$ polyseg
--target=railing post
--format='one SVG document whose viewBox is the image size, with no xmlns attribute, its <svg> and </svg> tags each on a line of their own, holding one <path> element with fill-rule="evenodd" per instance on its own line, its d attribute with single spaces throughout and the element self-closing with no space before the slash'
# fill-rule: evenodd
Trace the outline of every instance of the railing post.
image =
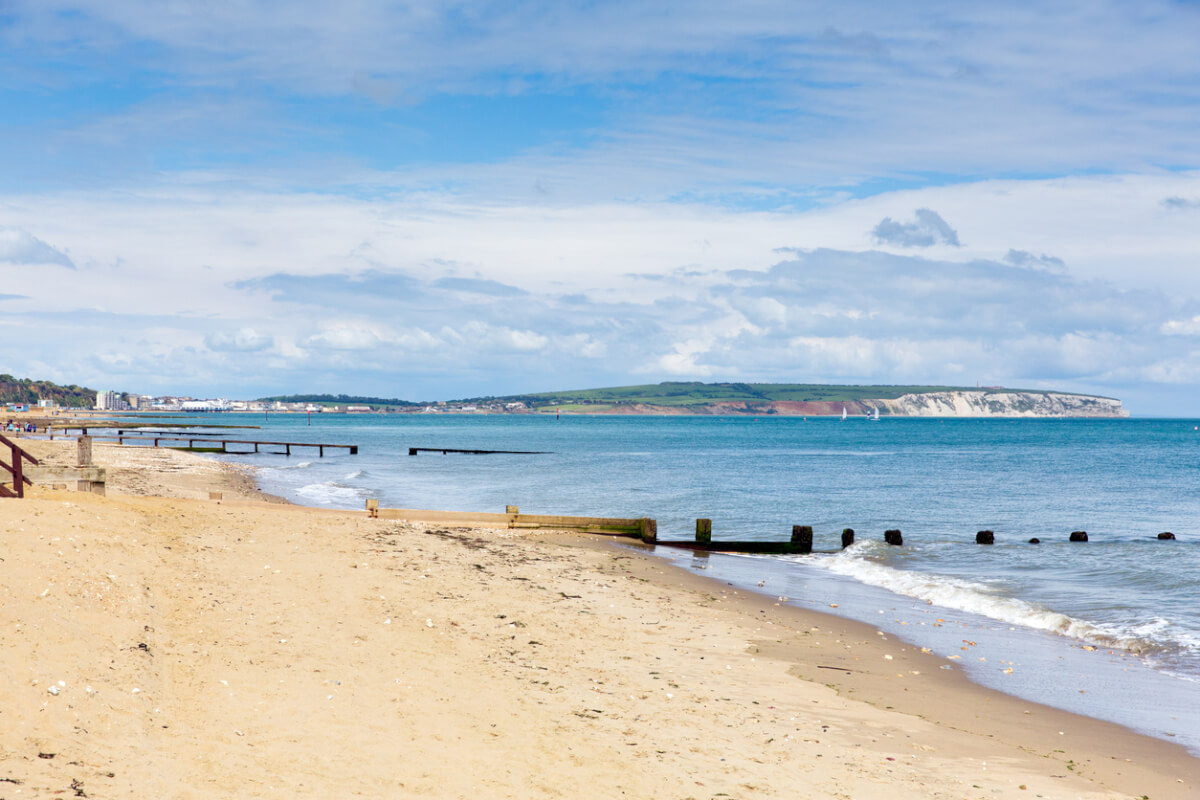
<svg viewBox="0 0 1200 800">
<path fill-rule="evenodd" d="M 11 449 L 13 473 L 14 477 L 14 487 L 17 498 L 23 498 L 24 494 L 24 485 L 22 458 L 22 453 L 16 445 L 13 445 Z"/>
</svg>

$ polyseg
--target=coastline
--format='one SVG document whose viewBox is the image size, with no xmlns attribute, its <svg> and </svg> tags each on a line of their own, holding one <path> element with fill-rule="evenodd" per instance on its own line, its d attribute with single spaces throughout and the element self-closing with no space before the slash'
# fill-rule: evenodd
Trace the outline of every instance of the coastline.
<svg viewBox="0 0 1200 800">
<path fill-rule="evenodd" d="M 690 573 L 633 546 L 577 534 L 431 528 L 368 518 L 362 513 L 262 503 L 250 477 L 221 461 L 161 450 L 162 463 L 114 468 L 111 498 L 36 489 L 27 500 L 0 504 L 8 535 L 2 563 L 5 629 L 17 631 L 3 658 L 7 673 L 18 677 L 0 720 L 0 746 L 17 789 L 60 788 L 80 779 L 90 796 L 133 796 L 158 788 L 175 796 L 270 793 L 455 796 L 484 788 L 499 796 L 587 794 L 604 785 L 637 796 L 733 796 L 1066 797 L 1194 797 L 1200 764 L 1181 747 L 988 690 L 938 666 L 948 663 L 861 623 L 783 604 Z M 221 502 L 193 499 L 213 488 L 226 494 Z M 140 749 L 160 756 L 138 765 L 129 754 Z M 97 461 L 119 455 L 100 445 Z"/>
</svg>

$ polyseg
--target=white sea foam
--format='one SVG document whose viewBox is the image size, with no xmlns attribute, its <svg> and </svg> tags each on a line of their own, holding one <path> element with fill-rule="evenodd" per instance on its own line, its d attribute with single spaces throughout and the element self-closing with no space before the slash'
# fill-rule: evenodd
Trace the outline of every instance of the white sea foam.
<svg viewBox="0 0 1200 800">
<path fill-rule="evenodd" d="M 1186 640 L 1194 638 L 1179 631 L 1167 620 L 1131 625 L 1121 625 L 1089 622 L 1054 611 L 1041 605 L 1002 594 L 998 586 L 920 571 L 897 569 L 870 559 L 871 554 L 879 549 L 876 542 L 862 542 L 838 554 L 813 562 L 829 571 L 905 596 L 919 599 L 940 607 L 972 613 L 1010 624 L 1041 630 L 1100 646 L 1118 648 L 1140 654 L 1168 651 L 1193 650 L 1200 653 L 1200 642 Z"/>
<path fill-rule="evenodd" d="M 313 466 L 313 462 L 309 461 L 302 461 L 295 464 L 288 464 L 270 467 L 272 469 L 282 471 L 289 470 L 306 469 Z"/>
<path fill-rule="evenodd" d="M 366 474 L 365 470 L 360 469 L 352 472 L 344 476 L 342 480 L 346 480 L 346 481 L 359 479 L 365 476 Z"/>
<path fill-rule="evenodd" d="M 365 490 L 344 486 L 334 481 L 310 484 L 296 488 L 296 494 L 302 496 L 306 501 L 322 505 L 354 506 L 368 495 Z"/>
</svg>

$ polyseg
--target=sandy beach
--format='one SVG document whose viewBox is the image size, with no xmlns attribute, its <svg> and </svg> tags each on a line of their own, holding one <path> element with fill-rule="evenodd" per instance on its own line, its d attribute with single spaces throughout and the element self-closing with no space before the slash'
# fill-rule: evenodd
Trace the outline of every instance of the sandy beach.
<svg viewBox="0 0 1200 800">
<path fill-rule="evenodd" d="M 788 606 L 777 598 L 742 592 L 673 567 L 634 544 L 573 533 L 454 528 L 284 505 L 261 496 L 248 472 L 190 454 L 96 445 L 96 462 L 109 468 L 108 497 L 36 488 L 23 500 L 0 500 L 0 631 L 0 798 L 83 796 L 95 798 L 321 797 L 940 798 L 1191 798 L 1200 795 L 1200 761 L 1176 745 L 979 688 L 941 659 L 861 624 Z M 67 443 L 30 442 L 35 455 L 66 464 Z"/>
</svg>

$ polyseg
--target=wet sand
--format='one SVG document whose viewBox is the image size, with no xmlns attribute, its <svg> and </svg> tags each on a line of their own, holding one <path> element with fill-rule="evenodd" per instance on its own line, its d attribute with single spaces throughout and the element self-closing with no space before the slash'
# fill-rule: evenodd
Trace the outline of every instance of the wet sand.
<svg viewBox="0 0 1200 800">
<path fill-rule="evenodd" d="M 109 497 L 35 488 L 25 500 L 0 500 L 0 677 L 0 798 L 55 796 L 124 797 L 314 797 L 997 798 L 1188 798 L 1200 795 L 1200 762 L 1178 746 L 980 688 L 931 655 L 864 625 L 797 608 L 687 573 L 631 544 L 573 533 L 450 528 L 263 502 L 249 474 L 191 454 L 96 445 L 96 462 L 110 467 Z"/>
</svg>

